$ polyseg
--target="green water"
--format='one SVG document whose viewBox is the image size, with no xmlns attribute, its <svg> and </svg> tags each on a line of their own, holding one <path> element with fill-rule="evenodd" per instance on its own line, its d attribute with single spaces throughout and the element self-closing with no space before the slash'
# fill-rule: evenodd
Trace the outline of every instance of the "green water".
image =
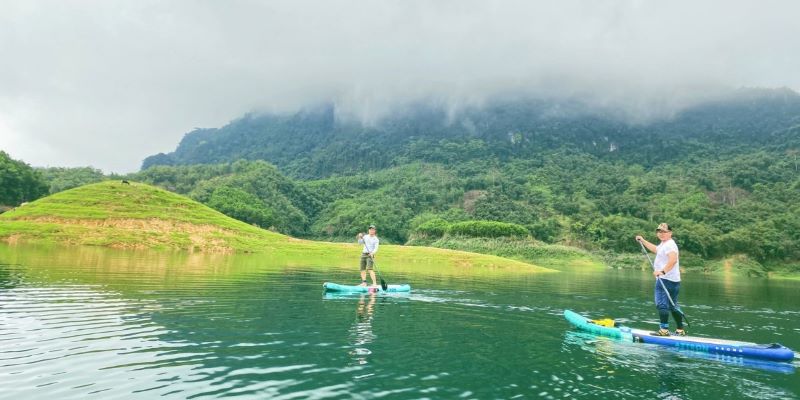
<svg viewBox="0 0 800 400">
<path fill-rule="evenodd" d="M 280 399 L 369 398 L 395 399 L 628 398 L 700 399 L 719 398 L 787 399 L 800 397 L 799 363 L 753 363 L 740 359 L 722 359 L 646 345 L 618 342 L 573 331 L 560 315 L 566 308 L 595 317 L 614 316 L 640 327 L 654 327 L 656 315 L 652 302 L 652 278 L 646 273 L 611 270 L 530 275 L 454 273 L 427 266 L 382 271 L 390 283 L 411 283 L 414 292 L 405 296 L 364 296 L 325 297 L 320 289 L 322 281 L 356 282 L 356 270 L 305 268 L 301 260 L 291 265 L 265 256 L 215 256 L 86 249 L 52 249 L 0 246 L 0 399 L 103 399 L 243 397 Z M 681 297 L 685 312 L 693 322 L 690 333 L 763 343 L 776 342 L 800 350 L 800 282 L 685 274 Z"/>
</svg>

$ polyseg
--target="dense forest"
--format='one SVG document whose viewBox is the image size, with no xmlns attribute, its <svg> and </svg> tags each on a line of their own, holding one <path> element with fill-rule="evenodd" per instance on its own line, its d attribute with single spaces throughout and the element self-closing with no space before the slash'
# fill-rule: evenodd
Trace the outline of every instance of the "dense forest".
<svg viewBox="0 0 800 400">
<path fill-rule="evenodd" d="M 370 223 L 379 224 L 381 236 L 390 242 L 431 244 L 453 237 L 503 237 L 577 246 L 593 252 L 638 252 L 632 237 L 637 233 L 650 235 L 659 221 L 670 222 L 687 264 L 737 255 L 753 263 L 797 267 L 800 254 L 800 95 L 789 90 L 742 90 L 727 98 L 694 106 L 670 116 L 633 121 L 627 115 L 574 102 L 515 99 L 449 113 L 445 107 L 422 105 L 406 108 L 372 125 L 338 118 L 334 105 L 305 110 L 292 115 L 248 115 L 218 129 L 199 129 L 186 134 L 175 152 L 146 158 L 142 171 L 126 177 L 153 184 L 187 195 L 240 220 L 296 236 L 330 240 L 348 240 Z M 104 178 L 92 169 L 41 170 L 52 191 Z"/>
</svg>

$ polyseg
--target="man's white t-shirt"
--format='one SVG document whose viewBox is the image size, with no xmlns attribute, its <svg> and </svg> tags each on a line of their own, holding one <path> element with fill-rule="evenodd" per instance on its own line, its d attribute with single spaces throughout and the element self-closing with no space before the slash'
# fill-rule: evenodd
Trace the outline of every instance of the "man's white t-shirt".
<svg viewBox="0 0 800 400">
<path fill-rule="evenodd" d="M 674 240 L 670 239 L 659 244 L 657 248 L 654 264 L 656 272 L 664 269 L 669 260 L 668 255 L 673 252 L 676 253 L 677 259 L 675 264 L 671 270 L 666 273 L 662 278 L 675 282 L 681 282 L 680 272 L 679 251 L 677 245 Z"/>
</svg>

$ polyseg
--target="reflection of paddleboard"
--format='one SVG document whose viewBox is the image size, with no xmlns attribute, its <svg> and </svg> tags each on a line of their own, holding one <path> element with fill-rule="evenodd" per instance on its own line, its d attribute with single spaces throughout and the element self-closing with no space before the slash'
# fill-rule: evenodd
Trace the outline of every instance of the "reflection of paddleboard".
<svg viewBox="0 0 800 400">
<path fill-rule="evenodd" d="M 607 356 L 612 355 L 630 360 L 633 363 L 628 366 L 635 367 L 636 359 L 649 364 L 654 360 L 648 358 L 642 358 L 641 352 L 633 348 L 623 349 L 627 346 L 635 346 L 642 351 L 653 351 L 646 346 L 639 346 L 632 342 L 623 342 L 616 339 L 600 337 L 592 333 L 575 329 L 567 331 L 564 337 L 567 344 L 579 346 L 585 350 L 594 351 L 599 355 Z M 792 362 L 785 362 L 742 357 L 685 350 L 674 347 L 664 347 L 664 351 L 687 358 L 711 361 L 732 366 L 762 370 L 774 373 L 793 374 L 796 369 Z M 614 345 L 612 352 L 608 345 Z"/>
<path fill-rule="evenodd" d="M 375 292 L 371 293 L 353 292 L 340 292 L 324 291 L 322 298 L 325 299 L 345 299 L 349 300 L 358 299 L 365 296 L 378 296 L 382 298 L 405 299 L 410 298 L 411 294 L 410 292 L 399 292 L 391 293 L 381 292 L 379 293 Z"/>
<path fill-rule="evenodd" d="M 379 286 L 369 286 L 347 285 L 341 285 L 329 282 L 322 283 L 325 291 L 334 292 L 357 293 L 385 293 L 410 292 L 411 288 L 409 284 L 387 285 L 387 290 L 385 291 Z"/>
<path fill-rule="evenodd" d="M 764 345 L 746 342 L 691 336 L 654 336 L 650 331 L 625 327 L 608 327 L 595 324 L 588 319 L 570 310 L 564 310 L 564 316 L 572 325 L 581 330 L 604 336 L 637 342 L 654 344 L 714 354 L 720 354 L 729 356 L 746 357 L 777 361 L 791 361 L 795 353 L 790 349 L 777 343 Z"/>
</svg>

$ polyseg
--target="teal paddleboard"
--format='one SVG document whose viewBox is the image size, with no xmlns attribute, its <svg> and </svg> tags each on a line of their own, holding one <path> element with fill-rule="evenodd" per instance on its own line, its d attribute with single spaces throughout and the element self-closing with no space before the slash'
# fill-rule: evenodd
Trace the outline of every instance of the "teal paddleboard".
<svg viewBox="0 0 800 400">
<path fill-rule="evenodd" d="M 379 286 L 342 285 L 329 282 L 323 283 L 323 287 L 326 292 L 353 293 L 393 293 L 410 292 L 411 288 L 409 284 L 395 284 L 387 285 L 387 290 L 385 291 Z"/>
</svg>

